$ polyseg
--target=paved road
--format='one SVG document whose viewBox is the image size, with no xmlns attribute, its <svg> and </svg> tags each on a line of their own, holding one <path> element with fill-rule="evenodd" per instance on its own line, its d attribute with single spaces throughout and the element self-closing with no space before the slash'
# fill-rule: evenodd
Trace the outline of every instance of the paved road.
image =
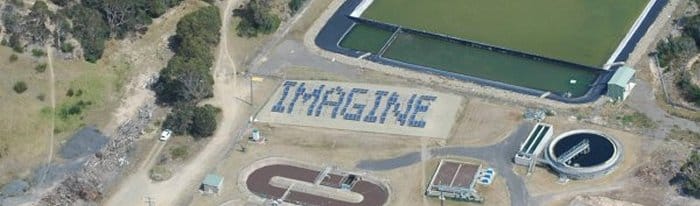
<svg viewBox="0 0 700 206">
<path fill-rule="evenodd" d="M 494 145 L 482 147 L 442 147 L 429 149 L 431 157 L 452 156 L 462 156 L 475 158 L 487 161 L 506 181 L 507 186 L 510 192 L 511 205 L 517 206 L 521 205 L 524 206 L 529 204 L 530 198 L 524 183 L 522 179 L 512 171 L 512 159 L 521 143 L 527 135 L 533 124 L 528 122 L 523 122 L 503 141 Z M 420 152 L 413 152 L 393 158 L 380 160 L 363 160 L 359 161 L 356 167 L 361 169 L 378 171 L 395 169 L 415 164 L 421 161 L 421 157 Z"/>
</svg>

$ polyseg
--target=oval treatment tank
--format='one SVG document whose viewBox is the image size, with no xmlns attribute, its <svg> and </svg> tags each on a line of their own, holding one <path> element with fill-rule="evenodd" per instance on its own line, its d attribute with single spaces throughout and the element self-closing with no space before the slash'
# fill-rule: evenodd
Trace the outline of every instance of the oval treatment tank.
<svg viewBox="0 0 700 206">
<path fill-rule="evenodd" d="M 562 134 L 553 139 L 546 151 L 546 157 L 552 169 L 559 173 L 559 175 L 572 179 L 586 179 L 593 178 L 608 174 L 615 168 L 621 159 L 621 146 L 617 140 L 600 132 L 592 130 L 574 130 Z"/>
</svg>

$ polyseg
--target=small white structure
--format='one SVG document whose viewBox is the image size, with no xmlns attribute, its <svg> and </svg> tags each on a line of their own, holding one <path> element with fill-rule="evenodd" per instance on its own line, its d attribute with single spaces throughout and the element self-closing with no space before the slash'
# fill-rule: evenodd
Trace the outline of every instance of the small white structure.
<svg viewBox="0 0 700 206">
<path fill-rule="evenodd" d="M 220 176 L 213 174 L 208 174 L 202 182 L 199 189 L 203 192 L 206 193 L 219 193 L 223 186 L 223 182 L 224 178 Z"/>
<path fill-rule="evenodd" d="M 531 131 L 525 141 L 521 145 L 520 149 L 514 158 L 514 163 L 526 166 L 531 166 L 536 164 L 537 159 L 553 135 L 553 126 L 548 124 L 541 123 L 537 123 Z"/>
<path fill-rule="evenodd" d="M 606 95 L 611 98 L 612 102 L 620 102 L 625 100 L 635 86 L 636 84 L 632 81 L 634 77 L 636 71 L 632 68 L 627 66 L 623 66 L 616 70 L 614 74 L 607 84 L 607 91 Z"/>
<path fill-rule="evenodd" d="M 251 140 L 255 142 L 260 142 L 264 140 L 264 139 L 261 134 L 259 130 L 254 128 L 252 131 L 252 133 Z"/>
</svg>

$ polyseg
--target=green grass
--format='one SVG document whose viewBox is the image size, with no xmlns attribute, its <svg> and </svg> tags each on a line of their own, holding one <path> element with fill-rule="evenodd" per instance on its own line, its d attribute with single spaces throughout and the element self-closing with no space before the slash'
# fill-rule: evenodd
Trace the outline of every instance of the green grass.
<svg viewBox="0 0 700 206">
<path fill-rule="evenodd" d="M 442 0 L 438 2 L 425 0 L 377 0 L 364 12 L 363 17 L 416 29 L 440 33 L 471 40 L 560 59 L 590 66 L 602 66 L 615 49 L 642 11 L 648 0 L 533 0 L 523 1 L 501 0 Z"/>
<path fill-rule="evenodd" d="M 598 74 L 596 72 L 513 56 L 487 50 L 462 45 L 423 36 L 406 33 L 400 33 L 382 56 L 401 61 L 430 67 L 461 74 L 507 83 L 513 85 L 548 91 L 559 94 L 570 92 L 574 98 L 586 93 Z M 571 79 L 577 80 L 577 84 L 570 84 Z"/>
<path fill-rule="evenodd" d="M 385 43 L 391 36 L 393 32 L 375 27 L 370 26 L 363 24 L 356 24 L 352 29 L 341 42 L 340 45 L 342 47 L 354 49 L 360 51 L 375 53 L 378 53 L 379 51 Z"/>
</svg>

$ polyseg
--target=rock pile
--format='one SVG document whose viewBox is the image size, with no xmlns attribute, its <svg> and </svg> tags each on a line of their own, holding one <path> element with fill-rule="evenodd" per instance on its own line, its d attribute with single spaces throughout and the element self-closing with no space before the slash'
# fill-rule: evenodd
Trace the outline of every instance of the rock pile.
<svg viewBox="0 0 700 206">
<path fill-rule="evenodd" d="M 90 202 L 99 201 L 102 197 L 105 183 L 111 180 L 123 165 L 125 159 L 129 148 L 133 143 L 142 133 L 152 119 L 152 113 L 155 109 L 154 103 L 148 103 L 139 108 L 139 112 L 131 119 L 121 124 L 116 130 L 111 141 L 101 150 L 87 160 L 80 171 L 71 175 L 52 190 L 45 194 L 41 200 L 39 205 L 73 205 L 79 202 Z"/>
</svg>

